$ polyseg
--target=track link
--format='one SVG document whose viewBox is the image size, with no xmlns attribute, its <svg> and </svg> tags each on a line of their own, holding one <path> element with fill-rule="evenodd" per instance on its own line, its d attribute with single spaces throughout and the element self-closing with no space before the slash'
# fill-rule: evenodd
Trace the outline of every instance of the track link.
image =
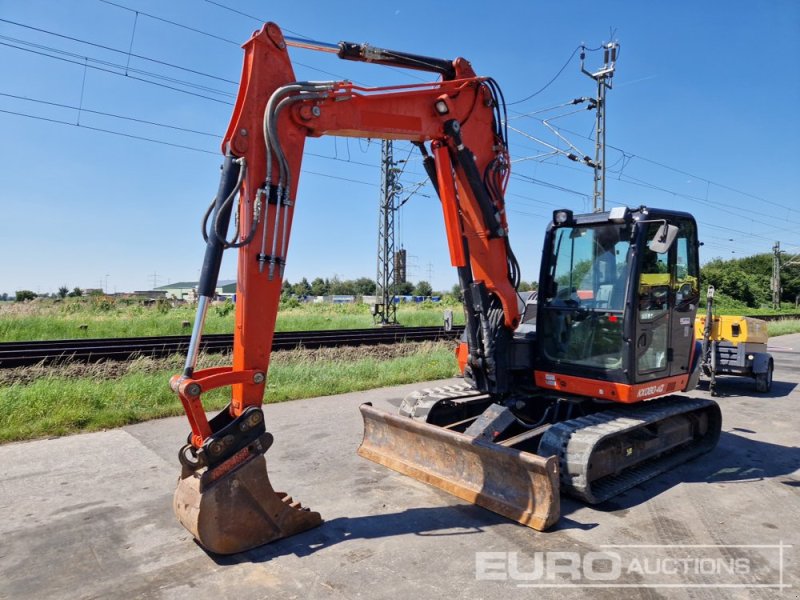
<svg viewBox="0 0 800 600">
<path fill-rule="evenodd" d="M 543 436 L 537 453 L 543 456 L 556 455 L 560 461 L 561 490 L 590 504 L 597 504 L 687 461 L 711 450 L 716 446 L 721 431 L 721 412 L 716 402 L 702 399 L 672 396 L 641 404 L 617 407 L 555 424 Z M 615 437 L 621 440 L 642 434 L 648 428 L 674 418 L 701 418 L 703 414 L 707 415 L 707 426 L 691 439 L 634 463 L 618 472 L 592 480 L 590 473 L 593 457 L 600 444 L 611 442 Z"/>
</svg>

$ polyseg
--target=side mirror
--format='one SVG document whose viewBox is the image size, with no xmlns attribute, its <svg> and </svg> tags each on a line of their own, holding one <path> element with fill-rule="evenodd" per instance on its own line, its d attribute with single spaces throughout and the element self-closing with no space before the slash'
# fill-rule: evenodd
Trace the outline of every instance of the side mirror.
<svg viewBox="0 0 800 600">
<path fill-rule="evenodd" d="M 658 254 L 663 254 L 669 251 L 677 236 L 679 229 L 677 226 L 671 225 L 664 223 L 659 228 L 653 238 L 650 240 L 648 245 L 650 249 Z"/>
</svg>

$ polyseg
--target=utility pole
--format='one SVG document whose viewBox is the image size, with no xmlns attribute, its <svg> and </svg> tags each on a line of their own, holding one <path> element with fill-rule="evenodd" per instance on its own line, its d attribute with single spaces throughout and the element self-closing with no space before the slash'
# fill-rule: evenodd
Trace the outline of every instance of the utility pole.
<svg viewBox="0 0 800 600">
<path fill-rule="evenodd" d="M 377 265 L 376 286 L 376 302 L 373 309 L 373 313 L 376 324 L 383 325 L 397 325 L 394 283 L 395 279 L 395 217 L 397 210 L 397 199 L 402 188 L 397 180 L 399 171 L 397 164 L 393 158 L 392 140 L 382 140 L 382 174 L 379 204 Z"/>
<path fill-rule="evenodd" d="M 580 56 L 582 72 L 596 81 L 597 85 L 597 96 L 594 102 L 596 113 L 596 150 L 594 164 L 593 212 L 605 212 L 606 172 L 606 90 L 612 89 L 612 83 L 619 46 L 618 42 L 610 42 L 603 45 L 604 63 L 600 69 L 594 72 L 588 71 L 584 66 L 586 47 L 582 47 Z"/>
<path fill-rule="evenodd" d="M 779 311 L 780 307 L 781 277 L 780 276 L 780 242 L 776 241 L 772 249 L 773 250 L 772 273 L 771 283 L 772 299 L 772 308 Z"/>
</svg>

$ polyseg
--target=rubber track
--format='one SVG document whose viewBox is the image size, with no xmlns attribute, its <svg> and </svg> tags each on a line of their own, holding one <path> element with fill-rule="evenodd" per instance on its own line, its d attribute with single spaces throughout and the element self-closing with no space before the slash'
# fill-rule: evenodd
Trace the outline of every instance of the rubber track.
<svg viewBox="0 0 800 600">
<path fill-rule="evenodd" d="M 187 351 L 190 336 L 162 336 L 164 337 L 113 338 L 0 343 L 0 369 L 58 362 L 97 362 L 103 360 L 129 360 L 138 356 L 162 357 Z M 291 349 L 300 347 L 312 349 L 326 347 L 386 344 L 410 341 L 454 340 L 461 336 L 464 327 L 455 327 L 449 332 L 440 327 L 393 327 L 368 329 L 283 332 L 274 334 L 272 350 Z M 211 353 L 231 351 L 233 344 L 233 334 L 209 334 L 202 337 L 201 350 Z"/>
<path fill-rule="evenodd" d="M 721 426 L 719 406 L 711 400 L 672 396 L 628 407 L 611 409 L 555 424 L 544 434 L 537 453 L 544 456 L 557 455 L 559 459 L 562 491 L 591 504 L 599 503 L 713 449 L 717 443 Z M 641 427 L 673 416 L 709 408 L 712 414 L 707 435 L 701 439 L 635 465 L 616 475 L 604 477 L 595 482 L 587 482 L 588 465 L 593 451 L 598 444 L 609 437 L 621 435 Z"/>
</svg>

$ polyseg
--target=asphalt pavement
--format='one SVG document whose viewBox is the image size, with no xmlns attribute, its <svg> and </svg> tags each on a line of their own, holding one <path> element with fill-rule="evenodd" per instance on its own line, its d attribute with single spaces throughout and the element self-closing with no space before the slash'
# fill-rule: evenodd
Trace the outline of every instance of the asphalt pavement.
<svg viewBox="0 0 800 600">
<path fill-rule="evenodd" d="M 276 437 L 267 456 L 272 483 L 324 516 L 320 528 L 232 557 L 214 557 L 203 551 L 173 517 L 171 499 L 179 470 L 177 452 L 189 429 L 185 418 L 164 419 L 114 430 L 0 446 L 0 598 L 179 598 L 206 599 L 238 598 L 580 598 L 796 598 L 800 592 L 800 454 L 798 430 L 800 423 L 800 334 L 771 339 L 776 366 L 773 390 L 759 395 L 750 379 L 720 378 L 723 432 L 716 450 L 594 508 L 563 497 L 561 522 L 550 532 L 534 531 L 356 456 L 363 429 L 357 407 L 365 401 L 392 412 L 408 391 L 447 382 L 432 382 L 265 406 L 268 428 Z"/>
</svg>

